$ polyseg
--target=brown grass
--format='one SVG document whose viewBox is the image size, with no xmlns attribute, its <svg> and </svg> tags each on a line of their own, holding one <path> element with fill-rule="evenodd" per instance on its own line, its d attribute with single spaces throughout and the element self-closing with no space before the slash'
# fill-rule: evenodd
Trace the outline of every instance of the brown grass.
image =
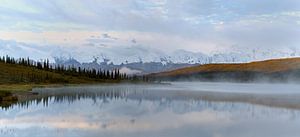
<svg viewBox="0 0 300 137">
<path fill-rule="evenodd" d="M 280 72 L 284 71 L 300 69 L 300 58 L 287 58 L 285 59 L 277 59 L 262 61 L 247 63 L 226 64 L 212 64 L 202 65 L 184 68 L 171 71 L 153 74 L 150 75 L 152 76 L 172 76 L 190 74 L 204 72 L 228 72 L 247 71 L 260 72 L 267 73 Z"/>
<path fill-rule="evenodd" d="M 65 74 L 42 70 L 36 68 L 19 65 L 13 64 L 9 64 L 1 63 L 0 61 L 0 87 L 1 89 L 1 85 L 14 85 L 12 84 L 19 85 L 28 85 L 39 84 L 37 85 L 46 84 L 85 84 L 89 83 L 110 82 L 116 82 L 118 81 L 111 80 L 107 80 L 92 78 L 90 78 L 82 76 L 77 76 L 65 75 Z M 31 76 L 35 76 L 35 80 L 33 82 Z"/>
</svg>

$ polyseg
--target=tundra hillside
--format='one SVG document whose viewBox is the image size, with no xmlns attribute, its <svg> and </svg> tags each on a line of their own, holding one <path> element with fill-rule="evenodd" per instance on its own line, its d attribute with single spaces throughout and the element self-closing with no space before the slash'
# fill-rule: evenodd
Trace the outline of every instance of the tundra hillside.
<svg viewBox="0 0 300 137">
<path fill-rule="evenodd" d="M 151 74 L 148 76 L 152 79 L 158 80 L 179 81 L 193 80 L 200 81 L 221 81 L 244 82 L 254 82 L 258 81 L 279 82 L 286 82 L 293 81 L 300 82 L 300 58 L 288 58 L 284 59 L 277 59 L 262 61 L 246 63 L 222 64 L 209 64 L 201 65 L 179 69 L 166 72 L 156 73 Z"/>
</svg>

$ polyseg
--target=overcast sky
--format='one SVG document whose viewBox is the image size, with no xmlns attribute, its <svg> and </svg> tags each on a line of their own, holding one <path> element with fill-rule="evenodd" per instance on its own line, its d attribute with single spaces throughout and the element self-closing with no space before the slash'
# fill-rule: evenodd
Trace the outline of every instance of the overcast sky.
<svg viewBox="0 0 300 137">
<path fill-rule="evenodd" d="M 95 47 L 100 50 L 103 48 L 111 48 L 121 46 L 129 47 L 133 45 L 137 46 L 141 45 L 165 51 L 180 49 L 191 51 L 209 52 L 234 46 L 257 47 L 300 47 L 300 0 L 0 0 L 0 39 L 5 40 L 14 40 L 19 42 L 32 43 L 42 46 L 45 45 L 58 45 L 62 47 L 70 47 L 75 46 L 76 48 Z"/>
</svg>

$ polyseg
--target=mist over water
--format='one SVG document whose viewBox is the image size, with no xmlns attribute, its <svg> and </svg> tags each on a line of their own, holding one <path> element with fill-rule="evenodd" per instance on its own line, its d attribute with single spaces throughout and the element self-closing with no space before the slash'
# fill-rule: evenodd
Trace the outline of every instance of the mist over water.
<svg viewBox="0 0 300 137">
<path fill-rule="evenodd" d="M 300 128 L 300 104 L 299 87 L 295 85 L 250 84 L 220 83 L 181 82 L 168 85 L 105 85 L 73 87 L 34 89 L 34 91 L 39 93 L 38 99 L 19 103 L 0 110 L 0 137 L 7 137 L 15 136 L 22 137 L 30 137 L 35 136 L 44 137 L 61 136 L 74 137 L 78 136 L 101 137 L 113 136 L 126 137 L 154 136 L 159 137 L 194 137 L 198 136 L 209 137 L 250 137 L 254 136 L 275 137 L 295 137 L 300 135 L 299 126 Z"/>
<path fill-rule="evenodd" d="M 238 93 L 247 93 L 268 94 L 300 94 L 300 88 L 299 84 L 295 83 L 246 83 L 218 82 L 173 82 L 174 87 L 181 89 L 179 88 L 185 89 L 191 91 L 206 91 L 217 92 Z"/>
</svg>

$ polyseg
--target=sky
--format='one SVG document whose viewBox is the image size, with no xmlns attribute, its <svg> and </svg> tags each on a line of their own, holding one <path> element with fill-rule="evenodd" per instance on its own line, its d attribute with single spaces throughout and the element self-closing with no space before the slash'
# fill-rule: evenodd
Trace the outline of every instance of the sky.
<svg viewBox="0 0 300 137">
<path fill-rule="evenodd" d="M 141 47 L 152 48 L 163 52 L 167 52 L 181 49 L 194 52 L 210 53 L 217 50 L 221 50 L 236 46 L 243 47 L 300 47 L 300 0 L 42 0 L 0 0 L 0 40 L 7 40 L 25 43 L 31 45 L 33 44 L 39 47 L 45 47 L 45 52 L 52 47 L 58 47 L 61 49 L 75 48 L 83 52 L 88 55 L 89 51 L 124 48 Z"/>
</svg>

